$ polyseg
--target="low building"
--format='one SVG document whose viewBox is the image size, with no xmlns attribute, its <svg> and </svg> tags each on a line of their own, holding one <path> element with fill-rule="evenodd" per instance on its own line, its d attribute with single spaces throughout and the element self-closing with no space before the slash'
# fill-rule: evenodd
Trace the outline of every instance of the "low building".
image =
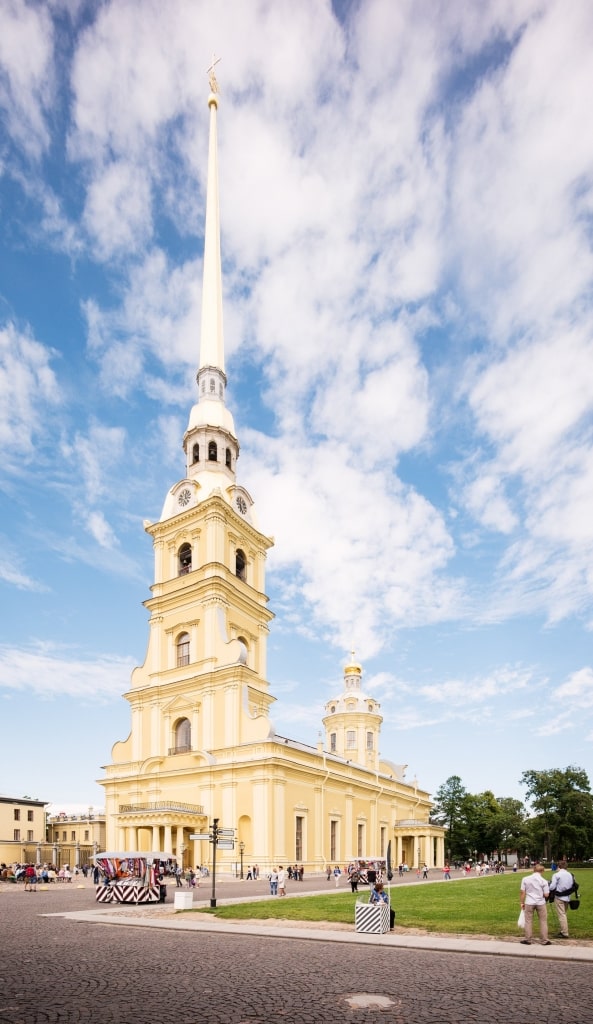
<svg viewBox="0 0 593 1024">
<path fill-rule="evenodd" d="M 71 814 L 62 812 L 47 818 L 47 842 L 43 849 L 42 862 L 52 863 L 59 868 L 67 865 L 71 868 L 82 867 L 92 863 L 94 854 L 105 849 L 106 841 L 105 813 L 95 813 L 90 808 L 88 814 Z"/>
<path fill-rule="evenodd" d="M 47 802 L 28 797 L 16 798 L 0 795 L 0 862 L 7 864 L 28 862 L 37 863 L 37 851 L 45 843 L 45 810 Z"/>
</svg>

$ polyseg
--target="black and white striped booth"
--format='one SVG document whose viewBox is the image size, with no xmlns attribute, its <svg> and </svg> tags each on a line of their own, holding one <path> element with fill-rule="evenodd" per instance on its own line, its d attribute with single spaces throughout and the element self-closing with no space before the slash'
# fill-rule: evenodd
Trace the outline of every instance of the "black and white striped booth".
<svg viewBox="0 0 593 1024">
<path fill-rule="evenodd" d="M 381 934 L 389 932 L 390 928 L 390 909 L 388 903 L 364 903 L 360 902 L 355 904 L 355 931 L 358 932 L 374 934 Z"/>
</svg>

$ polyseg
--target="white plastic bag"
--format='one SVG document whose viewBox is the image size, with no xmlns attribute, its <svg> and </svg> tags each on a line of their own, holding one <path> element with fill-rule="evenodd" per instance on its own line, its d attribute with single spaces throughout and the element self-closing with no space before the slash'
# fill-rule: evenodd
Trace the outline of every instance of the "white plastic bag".
<svg viewBox="0 0 593 1024">
<path fill-rule="evenodd" d="M 518 918 L 517 925 L 520 929 L 525 927 L 525 913 L 523 909 L 521 909 L 520 913 Z"/>
</svg>

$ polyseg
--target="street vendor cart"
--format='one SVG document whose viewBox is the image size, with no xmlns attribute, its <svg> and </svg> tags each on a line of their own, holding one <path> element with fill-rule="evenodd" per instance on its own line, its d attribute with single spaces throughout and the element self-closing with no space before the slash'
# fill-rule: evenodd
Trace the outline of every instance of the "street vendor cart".
<svg viewBox="0 0 593 1024">
<path fill-rule="evenodd" d="M 166 895 L 166 875 L 173 872 L 175 858 L 170 854 L 160 851 L 107 851 L 95 854 L 94 862 L 99 872 L 99 881 L 96 891 L 96 901 L 103 903 L 145 904 L 163 902 Z"/>
</svg>

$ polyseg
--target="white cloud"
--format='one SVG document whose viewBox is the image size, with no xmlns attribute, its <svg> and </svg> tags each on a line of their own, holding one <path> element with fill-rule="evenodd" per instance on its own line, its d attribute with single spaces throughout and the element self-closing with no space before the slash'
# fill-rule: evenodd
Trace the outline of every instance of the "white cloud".
<svg viewBox="0 0 593 1024">
<path fill-rule="evenodd" d="M 138 250 L 150 237 L 152 228 L 151 221 L 151 198 L 149 181 L 145 172 L 140 166 L 122 162 L 110 164 L 92 183 L 89 187 L 84 215 L 84 224 L 94 241 L 100 258 L 107 259 L 118 253 Z"/>
<path fill-rule="evenodd" d="M 0 12 L 2 27 L 0 34 L 0 108 L 3 112 L 9 135 L 30 157 L 39 158 L 48 145 L 50 136 L 45 117 L 53 102 L 53 73 L 52 66 L 54 33 L 52 19 L 43 5 L 31 5 L 15 0 L 2 0 Z"/>
<path fill-rule="evenodd" d="M 49 410 L 62 401 L 55 374 L 49 363 L 57 354 L 36 341 L 29 332 L 22 332 L 12 323 L 8 323 L 0 329 L 0 442 L 4 455 L 4 469 L 19 470 L 19 464 L 24 458 L 28 460 L 35 454 L 37 444 L 43 449 L 45 442 L 45 418 Z"/>
<path fill-rule="evenodd" d="M 46 643 L 38 643 L 25 648 L 19 648 L 6 644 L 0 645 L 0 686 L 7 691 L 22 691 L 49 698 L 65 695 L 90 701 L 105 701 L 118 697 L 129 688 L 130 674 L 134 666 L 131 659 L 114 656 L 101 655 L 94 659 L 78 657 L 75 652 L 58 648 Z"/>
<path fill-rule="evenodd" d="M 526 689 L 533 682 L 533 670 L 529 668 L 501 666 L 488 676 L 480 676 L 470 679 L 445 680 L 441 683 L 417 687 L 417 693 L 429 701 L 456 706 L 474 707 L 497 698 L 505 698 L 509 695 Z"/>
<path fill-rule="evenodd" d="M 571 710 L 593 708 L 593 669 L 589 665 L 573 673 L 564 683 L 559 686 L 554 695 L 554 703 L 561 708 L 569 706 Z"/>
<path fill-rule="evenodd" d="M 441 517 L 428 502 L 412 490 L 388 482 L 381 470 L 369 470 L 363 462 L 350 464 L 348 448 L 330 442 L 292 447 L 286 438 L 274 440 L 249 432 L 249 460 L 241 468 L 266 512 L 266 520 L 275 524 L 276 547 L 270 556 L 270 568 L 289 586 L 296 581 L 310 611 L 300 610 L 299 619 L 310 616 L 315 630 L 330 634 L 332 642 L 348 650 L 353 644 L 364 658 L 376 653 L 396 624 L 434 621 L 451 614 L 458 599 L 454 582 L 445 583 L 439 576 L 452 555 L 452 544 Z"/>
</svg>

